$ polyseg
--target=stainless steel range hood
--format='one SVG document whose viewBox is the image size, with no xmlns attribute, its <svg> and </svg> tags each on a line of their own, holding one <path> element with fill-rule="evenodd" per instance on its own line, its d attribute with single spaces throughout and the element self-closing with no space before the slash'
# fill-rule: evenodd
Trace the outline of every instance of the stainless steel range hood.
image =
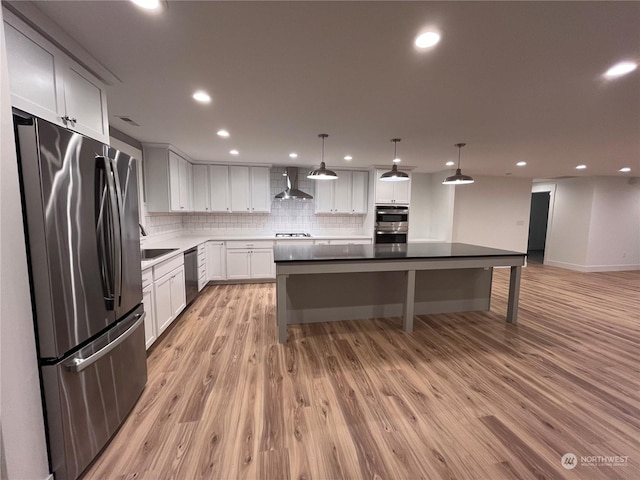
<svg viewBox="0 0 640 480">
<path fill-rule="evenodd" d="M 275 196 L 275 199 L 285 200 L 290 199 L 297 199 L 308 200 L 314 197 L 298 189 L 298 167 L 285 167 L 285 174 L 287 181 L 287 186 L 285 190 Z"/>
</svg>

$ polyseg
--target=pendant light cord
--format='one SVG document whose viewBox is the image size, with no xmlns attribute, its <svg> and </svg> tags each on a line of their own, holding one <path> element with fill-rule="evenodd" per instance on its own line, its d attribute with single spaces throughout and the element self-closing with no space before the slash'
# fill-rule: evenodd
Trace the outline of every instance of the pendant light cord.
<svg viewBox="0 0 640 480">
<path fill-rule="evenodd" d="M 465 146 L 467 144 L 465 143 L 459 143 L 455 144 L 456 148 L 457 146 L 459 150 L 458 163 L 457 168 L 460 169 L 460 168 L 461 148 Z"/>
</svg>

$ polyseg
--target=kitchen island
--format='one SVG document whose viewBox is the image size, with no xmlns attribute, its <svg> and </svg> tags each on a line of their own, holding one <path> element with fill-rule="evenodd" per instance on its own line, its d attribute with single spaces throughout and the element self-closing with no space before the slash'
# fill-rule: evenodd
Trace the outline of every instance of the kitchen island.
<svg viewBox="0 0 640 480">
<path fill-rule="evenodd" d="M 276 246 L 274 252 L 276 267 L 278 337 L 281 344 L 286 342 L 288 324 L 402 316 L 404 331 L 412 332 L 414 315 L 479 310 L 489 310 L 493 267 L 506 266 L 511 268 L 508 304 L 506 320 L 516 324 L 521 271 L 526 255 L 522 253 L 459 243 L 442 243 L 416 244 L 352 245 Z"/>
</svg>

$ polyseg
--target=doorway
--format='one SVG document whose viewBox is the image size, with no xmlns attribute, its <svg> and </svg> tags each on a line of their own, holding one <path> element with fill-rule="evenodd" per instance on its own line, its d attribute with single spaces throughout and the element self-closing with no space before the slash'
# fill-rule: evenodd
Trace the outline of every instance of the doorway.
<svg viewBox="0 0 640 480">
<path fill-rule="evenodd" d="M 527 250 L 528 262 L 540 264 L 544 263 L 544 257 L 549 214 L 550 198 L 550 191 L 545 191 L 541 192 L 532 192 L 529 226 L 528 243 Z"/>
</svg>

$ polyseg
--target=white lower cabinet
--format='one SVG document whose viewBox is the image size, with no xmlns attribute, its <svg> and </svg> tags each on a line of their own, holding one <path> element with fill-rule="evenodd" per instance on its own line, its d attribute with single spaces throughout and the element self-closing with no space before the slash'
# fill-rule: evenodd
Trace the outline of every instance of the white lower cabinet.
<svg viewBox="0 0 640 480">
<path fill-rule="evenodd" d="M 153 275 L 152 268 L 148 268 L 142 272 L 143 299 L 142 299 L 144 310 L 146 314 L 144 322 L 145 330 L 145 343 L 147 349 L 154 343 L 157 337 L 157 328 L 155 310 L 155 295 L 153 281 Z"/>
<path fill-rule="evenodd" d="M 206 269 L 207 273 L 207 281 L 227 280 L 226 257 L 226 250 L 224 242 L 209 241 L 206 245 L 206 257 L 207 265 Z"/>
<path fill-rule="evenodd" d="M 154 266 L 154 277 L 153 290 L 155 311 L 154 311 L 156 330 L 156 337 L 160 336 L 163 332 L 178 316 L 183 311 L 186 305 L 184 257 L 180 255 Z"/>
<path fill-rule="evenodd" d="M 227 279 L 230 280 L 275 278 L 275 266 L 273 256 L 273 242 L 269 241 L 244 242 L 240 241 L 228 241 L 226 247 L 226 259 Z"/>
</svg>

